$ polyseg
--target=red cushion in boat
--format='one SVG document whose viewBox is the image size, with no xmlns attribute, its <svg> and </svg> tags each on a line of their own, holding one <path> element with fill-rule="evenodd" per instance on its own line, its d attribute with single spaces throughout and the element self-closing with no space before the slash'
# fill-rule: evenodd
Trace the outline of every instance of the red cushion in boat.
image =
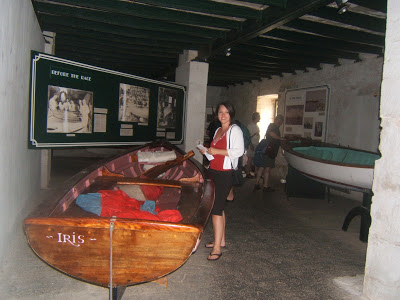
<svg viewBox="0 0 400 300">
<path fill-rule="evenodd" d="M 140 185 L 141 189 L 144 195 L 147 200 L 155 200 L 161 195 L 163 191 L 163 187 L 155 186 Z"/>
<path fill-rule="evenodd" d="M 123 191 L 119 190 L 114 191 L 112 190 L 101 190 L 97 192 L 101 194 L 101 211 L 100 216 L 109 217 L 114 216 L 120 218 L 125 218 L 140 219 L 160 221 L 173 222 L 178 222 L 182 220 L 182 216 L 178 210 L 168 210 L 160 211 L 156 206 L 156 210 L 159 212 L 156 216 L 147 211 L 141 211 L 140 206 L 144 203 L 141 201 L 139 201 L 126 195 Z M 153 188 L 159 191 L 160 187 L 151 187 Z M 161 191 L 162 193 L 162 186 Z"/>
</svg>

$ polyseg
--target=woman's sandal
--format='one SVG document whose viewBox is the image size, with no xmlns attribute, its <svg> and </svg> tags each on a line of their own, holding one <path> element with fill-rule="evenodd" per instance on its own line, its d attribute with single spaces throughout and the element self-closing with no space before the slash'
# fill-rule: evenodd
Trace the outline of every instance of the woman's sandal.
<svg viewBox="0 0 400 300">
<path fill-rule="evenodd" d="M 211 261 L 215 261 L 219 259 L 222 255 L 222 251 L 221 253 L 217 254 L 219 253 L 210 253 L 209 257 L 208 258 L 207 256 L 207 260 Z M 215 256 L 218 257 L 214 259 L 210 258 L 210 256 Z"/>
<path fill-rule="evenodd" d="M 210 242 L 206 244 L 205 243 L 205 248 L 213 248 L 214 246 L 214 242 Z M 225 248 L 225 246 L 221 246 L 221 248 Z"/>
</svg>

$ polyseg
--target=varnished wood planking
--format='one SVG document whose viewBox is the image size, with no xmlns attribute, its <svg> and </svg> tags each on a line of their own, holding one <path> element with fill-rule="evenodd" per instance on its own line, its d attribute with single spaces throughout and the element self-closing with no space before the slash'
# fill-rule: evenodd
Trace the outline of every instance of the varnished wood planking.
<svg viewBox="0 0 400 300">
<path fill-rule="evenodd" d="M 185 262 L 193 250 L 200 232 L 198 228 L 191 230 L 175 230 L 179 228 L 166 231 L 164 226 L 155 227 L 151 230 L 144 229 L 144 227 L 132 228 L 127 229 L 125 225 L 116 223 L 112 235 L 113 267 L 113 285 L 127 285 L 156 279 L 173 271 Z M 70 275 L 98 285 L 107 286 L 110 281 L 110 232 L 109 228 L 102 228 L 67 226 L 47 226 L 35 224 L 31 224 L 25 228 L 29 239 L 29 243 L 39 257 L 55 268 Z M 67 241 L 63 236 L 67 234 Z"/>
</svg>

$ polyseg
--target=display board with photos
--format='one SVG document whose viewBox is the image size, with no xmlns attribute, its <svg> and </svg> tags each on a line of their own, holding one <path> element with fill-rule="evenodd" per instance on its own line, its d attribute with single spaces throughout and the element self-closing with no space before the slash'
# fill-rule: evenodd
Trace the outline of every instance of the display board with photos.
<svg viewBox="0 0 400 300">
<path fill-rule="evenodd" d="M 283 134 L 287 138 L 298 138 L 296 137 L 308 138 L 325 142 L 327 134 L 327 121 L 329 106 L 329 96 L 330 90 L 327 85 L 314 87 L 287 90 L 285 93 L 285 110 Z"/>
<path fill-rule="evenodd" d="M 165 139 L 174 144 L 182 144 L 184 135 L 185 87 L 172 83 L 153 80 L 68 60 L 32 50 L 31 58 L 30 115 L 29 148 L 35 148 L 105 146 L 130 145 L 141 144 L 159 139 Z"/>
</svg>

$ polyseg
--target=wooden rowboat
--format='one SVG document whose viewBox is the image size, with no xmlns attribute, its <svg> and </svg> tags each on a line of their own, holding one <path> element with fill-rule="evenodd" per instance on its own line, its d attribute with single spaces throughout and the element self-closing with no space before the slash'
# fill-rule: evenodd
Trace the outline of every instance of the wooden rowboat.
<svg viewBox="0 0 400 300">
<path fill-rule="evenodd" d="M 214 201 L 214 186 L 199 163 L 189 158 L 194 155 L 192 151 L 186 154 L 171 144 L 153 143 L 129 151 L 111 160 L 102 162 L 79 173 L 68 181 L 68 185 L 57 198 L 47 201 L 24 221 L 24 226 L 29 245 L 38 256 L 51 266 L 64 273 L 81 280 L 101 286 L 116 288 L 156 280 L 172 272 L 181 266 L 198 247 Z M 156 202 L 161 209 L 177 209 L 183 218 L 179 222 L 99 216 L 76 205 L 76 199 L 81 195 L 103 191 L 113 191 L 124 190 L 128 194 L 129 188 L 136 188 L 141 186 L 154 187 L 163 187 L 163 193 Z M 141 154 L 171 152 L 175 153 L 176 159 L 163 163 L 144 162 L 139 159 Z"/>
<path fill-rule="evenodd" d="M 362 150 L 343 147 L 331 144 L 308 140 L 303 140 L 299 141 L 289 141 L 282 144 L 285 158 L 290 165 L 307 177 L 331 186 L 346 189 L 360 191 L 371 190 L 372 186 L 375 160 L 381 157 L 379 154 Z"/>
</svg>

